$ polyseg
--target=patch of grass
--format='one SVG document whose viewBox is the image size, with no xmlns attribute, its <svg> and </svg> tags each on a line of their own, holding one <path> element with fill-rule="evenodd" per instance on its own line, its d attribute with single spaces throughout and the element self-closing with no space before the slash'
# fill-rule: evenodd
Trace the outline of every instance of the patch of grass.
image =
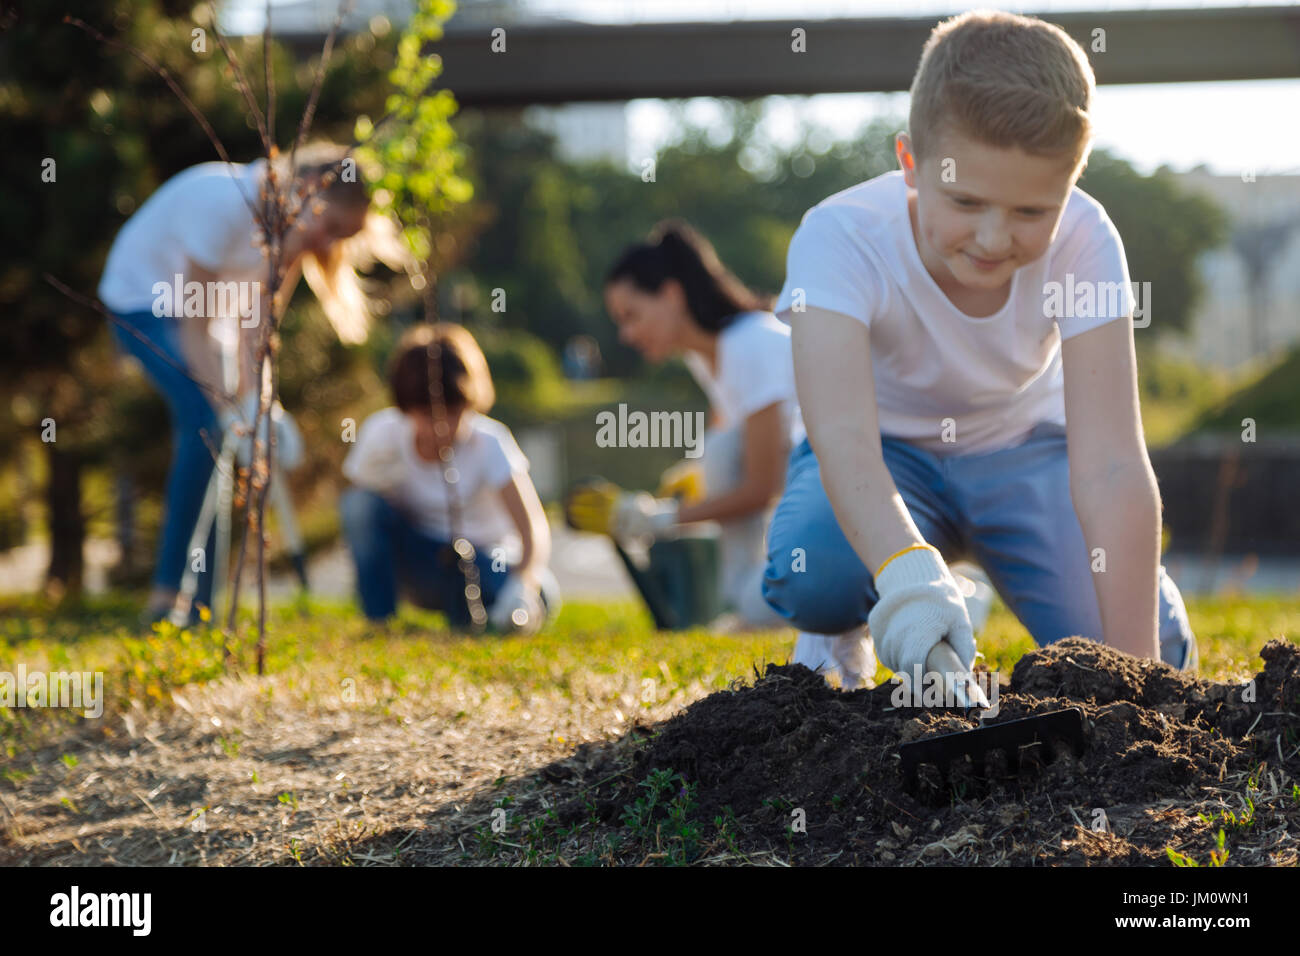
<svg viewBox="0 0 1300 956">
<path fill-rule="evenodd" d="M 701 834 L 700 824 L 690 818 L 696 807 L 696 784 L 687 782 L 682 775 L 669 769 L 659 769 L 652 772 L 638 784 L 638 789 L 644 792 L 631 804 L 624 807 L 621 823 L 628 830 L 630 838 L 647 851 L 646 859 L 666 862 L 671 865 L 685 865 L 697 858 Z"/>
<path fill-rule="evenodd" d="M 1254 800 L 1246 798 L 1247 807 L 1239 814 L 1229 810 L 1220 811 L 1218 819 L 1226 829 L 1239 833 L 1247 831 L 1254 826 L 1256 821 Z M 1208 824 L 1213 825 L 1216 819 L 1207 813 L 1201 813 L 1197 816 Z"/>
<path fill-rule="evenodd" d="M 1199 867 L 1200 864 L 1190 857 L 1175 850 L 1171 847 L 1166 847 L 1166 853 L 1173 866 L 1181 868 L 1192 868 Z"/>
<path fill-rule="evenodd" d="M 306 598 L 275 605 L 268 612 L 268 671 L 278 679 L 264 688 L 267 707 L 288 699 L 325 708 L 351 707 L 389 715 L 405 697 L 433 689 L 491 695 L 524 712 L 530 695 L 559 693 L 568 698 L 591 698 L 597 685 L 607 700 L 631 693 L 624 712 L 635 712 L 646 681 L 654 681 L 657 700 L 669 703 L 752 679 L 756 663 L 788 660 L 794 645 L 792 630 L 733 635 L 702 630 L 656 633 L 644 608 L 629 602 L 566 602 L 557 620 L 537 636 L 476 636 L 449 632 L 443 616 L 408 608 L 382 627 L 364 620 L 350 603 Z M 137 626 L 138 603 L 112 593 L 102 598 L 55 604 L 35 598 L 0 599 L 0 673 L 13 674 L 20 663 L 29 671 L 101 671 L 104 676 L 104 717 L 95 722 L 70 709 L 0 707 L 0 768 L 11 781 L 17 770 L 8 765 L 26 751 L 78 727 L 107 730 L 136 703 L 146 708 L 170 707 L 172 692 L 226 675 L 221 632 L 207 627 L 178 629 L 167 623 L 146 631 Z M 1238 680 L 1259 670 L 1258 650 L 1271 637 L 1300 635 L 1300 596 L 1189 598 L 1188 610 L 1201 649 L 1201 675 L 1218 680 Z M 997 602 L 978 641 L 987 667 L 1007 673 L 1034 642 L 1013 615 Z M 247 674 L 252 665 L 255 634 L 251 609 L 242 615 L 240 636 L 232 642 L 236 674 Z M 231 757 L 239 754 L 234 738 L 221 744 Z M 876 681 L 887 680 L 890 672 L 880 668 Z"/>
</svg>

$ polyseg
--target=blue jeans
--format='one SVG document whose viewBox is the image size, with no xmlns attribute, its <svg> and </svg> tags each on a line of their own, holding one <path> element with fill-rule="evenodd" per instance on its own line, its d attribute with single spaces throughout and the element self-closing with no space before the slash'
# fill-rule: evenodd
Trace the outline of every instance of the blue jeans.
<svg viewBox="0 0 1300 956">
<path fill-rule="evenodd" d="M 1065 428 L 1042 422 L 1021 445 L 994 451 L 941 458 L 896 438 L 882 436 L 883 459 L 924 540 L 938 549 L 948 563 L 968 556 L 984 569 L 1000 596 L 1041 646 L 1074 634 L 1102 640 L 1102 628 L 1087 546 L 1071 501 Z M 792 451 L 783 495 L 768 532 L 768 559 L 762 595 L 777 612 L 802 630 L 837 635 L 865 623 L 878 598 L 871 575 L 843 534 L 823 487 L 817 460 L 807 439 Z M 1179 591 L 1161 565 L 1158 576 L 1160 657 L 1178 669 L 1194 660 L 1195 641 Z M 803 555 L 802 571 L 792 571 L 792 559 Z"/>
<path fill-rule="evenodd" d="M 471 620 L 464 592 L 465 583 L 448 543 L 434 538 L 417 528 L 408 516 L 382 496 L 372 491 L 353 487 L 344 492 L 340 499 L 341 525 L 356 567 L 358 594 L 365 615 L 372 620 L 381 620 L 395 614 L 400 588 L 418 607 L 445 612 L 452 627 L 466 628 Z M 483 606 L 489 610 L 508 575 L 510 569 L 494 570 L 492 557 L 486 549 L 476 548 L 475 564 L 478 568 Z"/>
<path fill-rule="evenodd" d="M 135 335 L 114 323 L 109 324 L 120 349 L 139 360 L 168 406 L 172 428 L 172 459 L 166 483 L 164 514 L 153 579 L 155 587 L 178 590 L 189 556 L 187 551 L 215 463 L 215 450 L 220 446 L 221 434 L 217 416 L 204 391 L 180 369 L 186 368 L 176 317 L 155 317 L 150 310 L 115 315 L 182 367 L 176 368 Z M 204 570 L 198 574 L 195 601 L 210 606 L 213 581 L 212 557 L 215 550 L 215 525 L 206 542 Z"/>
</svg>

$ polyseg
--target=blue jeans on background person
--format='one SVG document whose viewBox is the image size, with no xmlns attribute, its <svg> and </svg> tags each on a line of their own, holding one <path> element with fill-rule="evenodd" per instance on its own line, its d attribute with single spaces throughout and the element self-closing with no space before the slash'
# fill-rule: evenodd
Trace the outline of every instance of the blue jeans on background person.
<svg viewBox="0 0 1300 956">
<path fill-rule="evenodd" d="M 172 428 L 172 459 L 166 482 L 164 513 L 153 578 L 155 587 L 178 590 L 190 556 L 187 552 L 198 519 L 221 440 L 220 426 L 214 408 L 201 388 L 181 370 L 187 366 L 180 345 L 178 318 L 158 317 L 148 310 L 116 315 L 118 319 L 136 330 L 182 368 L 173 366 L 137 336 L 110 321 L 111 332 L 122 351 L 138 359 L 168 406 Z M 212 557 L 215 549 L 215 523 L 208 536 L 202 572 L 198 574 L 195 602 L 210 605 L 213 583 Z"/>
<path fill-rule="evenodd" d="M 1039 423 L 1022 444 L 996 451 L 942 457 L 893 437 L 882 436 L 882 457 L 924 541 L 938 548 L 946 563 L 968 556 L 984 569 L 996 590 L 1040 646 L 1074 635 L 1103 639 L 1090 555 L 1071 499 L 1065 429 L 1053 423 Z M 791 454 L 784 492 L 768 531 L 768 561 L 762 595 L 774 609 L 802 631 L 838 635 L 865 623 L 878 598 L 871 576 L 841 530 L 824 489 L 816 456 L 806 438 Z M 1158 627 L 1161 659 L 1178 669 L 1195 665 L 1197 648 L 1181 595 L 1161 565 L 1158 574 Z M 803 555 L 802 571 L 791 567 L 797 554 Z"/>
<path fill-rule="evenodd" d="M 471 620 L 464 592 L 465 582 L 454 557 L 449 560 L 450 544 L 432 537 L 415 526 L 411 519 L 383 496 L 367 489 L 351 487 L 341 495 L 339 504 L 344 535 L 355 564 L 360 601 L 366 617 L 378 621 L 395 614 L 400 591 L 419 607 L 445 612 L 452 627 L 465 629 Z M 475 548 L 483 608 L 490 609 L 510 570 L 493 570 L 493 559 L 487 549 Z"/>
</svg>

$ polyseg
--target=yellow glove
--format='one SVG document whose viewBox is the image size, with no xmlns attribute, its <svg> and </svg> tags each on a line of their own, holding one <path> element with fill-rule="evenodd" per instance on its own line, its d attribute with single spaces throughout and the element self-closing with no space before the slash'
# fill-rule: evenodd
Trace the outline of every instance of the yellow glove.
<svg viewBox="0 0 1300 956">
<path fill-rule="evenodd" d="M 687 460 L 671 467 L 663 473 L 656 495 L 661 498 L 675 498 L 682 504 L 691 505 L 704 499 L 706 492 L 705 480 L 702 466 L 696 461 Z"/>
<path fill-rule="evenodd" d="M 566 521 L 575 529 L 595 533 L 610 534 L 613 528 L 614 510 L 621 492 L 619 487 L 607 481 L 596 479 L 575 486 L 570 492 L 565 503 Z"/>
<path fill-rule="evenodd" d="M 566 500 L 566 520 L 575 529 L 596 533 L 602 533 L 621 539 L 637 537 L 653 537 L 671 528 L 676 523 L 677 501 L 659 500 L 644 492 L 627 492 L 607 481 L 598 479 L 576 485 Z"/>
</svg>

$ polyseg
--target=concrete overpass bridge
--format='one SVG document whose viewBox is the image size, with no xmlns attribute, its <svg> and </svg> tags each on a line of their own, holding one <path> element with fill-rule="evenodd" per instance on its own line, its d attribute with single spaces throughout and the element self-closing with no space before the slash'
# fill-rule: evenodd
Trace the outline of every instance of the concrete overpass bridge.
<svg viewBox="0 0 1300 956">
<path fill-rule="evenodd" d="M 449 22 L 445 37 L 434 48 L 444 61 L 443 81 L 463 107 L 518 107 L 533 104 L 706 96 L 746 98 L 843 92 L 888 92 L 908 89 L 925 40 L 938 18 L 799 19 L 721 22 L 594 24 L 564 21 L 475 23 L 458 17 Z M 1099 84 L 1163 83 L 1300 77 L 1300 6 L 1132 10 L 1042 14 L 1043 18 L 1062 27 L 1088 51 Z M 280 37 L 303 58 L 321 50 L 324 34 L 302 33 Z M 499 25 L 506 30 L 506 53 L 492 51 L 492 30 Z M 804 30 L 806 52 L 792 52 L 795 30 Z M 1095 38 L 1104 36 L 1105 52 L 1094 50 Z"/>
</svg>

